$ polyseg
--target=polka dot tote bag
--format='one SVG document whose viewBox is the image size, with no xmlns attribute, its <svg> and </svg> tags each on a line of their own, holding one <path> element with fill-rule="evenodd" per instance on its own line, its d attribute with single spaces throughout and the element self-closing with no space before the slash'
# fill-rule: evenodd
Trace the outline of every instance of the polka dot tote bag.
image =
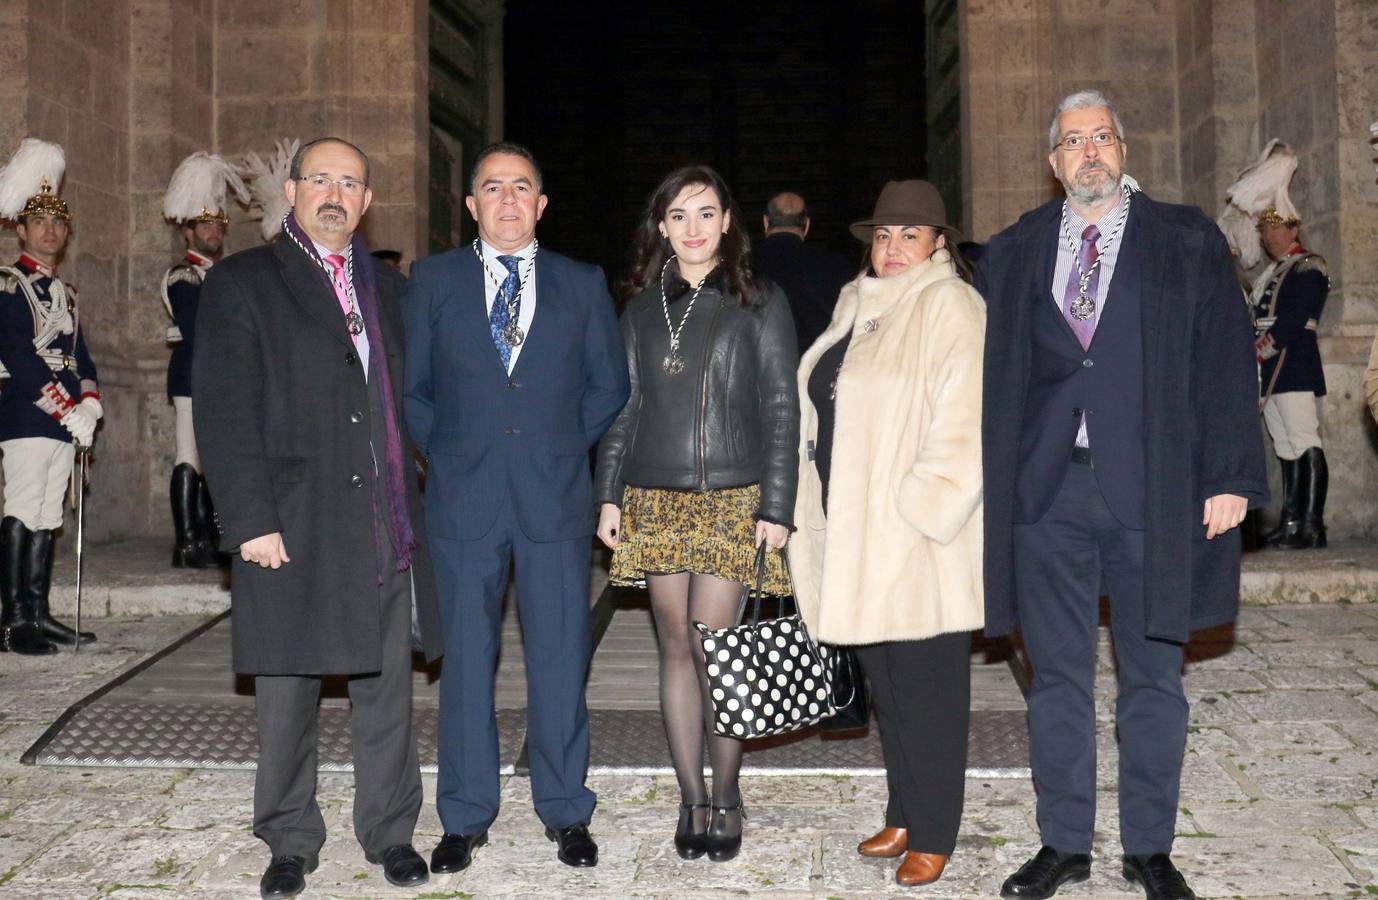
<svg viewBox="0 0 1378 900">
<path fill-rule="evenodd" d="M 701 622 L 694 623 L 702 644 L 713 707 L 714 730 L 719 735 L 744 739 L 780 735 L 813 725 L 837 712 L 832 700 L 831 681 L 836 666 L 835 651 L 814 642 L 798 614 L 760 620 L 761 592 L 765 572 L 766 550 L 763 544 L 758 550 L 755 590 L 744 589 L 742 612 L 751 605 L 751 618 L 735 626 L 711 631 Z"/>
</svg>

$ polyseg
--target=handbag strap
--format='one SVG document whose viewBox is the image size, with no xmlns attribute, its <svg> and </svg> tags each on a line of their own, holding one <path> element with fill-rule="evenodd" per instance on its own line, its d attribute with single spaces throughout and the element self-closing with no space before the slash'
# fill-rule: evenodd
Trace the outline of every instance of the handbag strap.
<svg viewBox="0 0 1378 900">
<path fill-rule="evenodd" d="M 756 550 L 754 587 L 750 585 L 743 586 L 737 617 L 738 624 L 756 624 L 760 619 L 760 608 L 765 579 L 767 546 L 763 542 Z M 749 604 L 752 608 L 750 622 L 745 622 L 743 618 Z"/>
</svg>

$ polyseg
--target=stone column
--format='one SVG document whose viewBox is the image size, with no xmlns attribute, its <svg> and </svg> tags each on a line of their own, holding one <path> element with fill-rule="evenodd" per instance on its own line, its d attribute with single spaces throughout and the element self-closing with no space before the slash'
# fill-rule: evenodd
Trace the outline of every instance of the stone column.
<svg viewBox="0 0 1378 900">
<path fill-rule="evenodd" d="M 1080 88 L 1100 88 L 1117 104 L 1127 131 L 1128 169 L 1155 198 L 1172 201 L 1180 199 L 1178 93 L 1163 89 L 1163 77 L 1172 78 L 1176 25 L 1175 7 L 1171 0 L 968 0 L 962 15 L 963 142 L 968 162 L 965 189 L 968 228 L 974 240 L 984 240 L 1042 202 L 1061 193 L 1047 163 L 1047 131 L 1052 110 L 1063 95 Z"/>
<path fill-rule="evenodd" d="M 279 138 L 299 138 L 303 141 L 332 134 L 354 142 L 370 157 L 374 201 L 363 226 L 373 246 L 400 250 L 410 260 L 424 244 L 427 157 L 426 122 L 426 3 L 415 0 L 304 0 L 293 4 L 266 2 L 216 3 L 215 101 L 217 142 L 224 156 L 236 158 L 251 150 L 264 155 Z M 256 222 L 234 226 L 237 246 L 259 241 Z"/>
</svg>

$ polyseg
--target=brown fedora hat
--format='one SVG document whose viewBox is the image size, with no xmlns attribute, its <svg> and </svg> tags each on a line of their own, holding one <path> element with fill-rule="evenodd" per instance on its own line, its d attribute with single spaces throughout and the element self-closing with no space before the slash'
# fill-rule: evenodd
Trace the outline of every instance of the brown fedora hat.
<svg viewBox="0 0 1378 900">
<path fill-rule="evenodd" d="M 851 234 L 863 243 L 870 243 L 872 239 L 872 227 L 880 225 L 922 225 L 951 230 L 946 221 L 945 205 L 936 187 L 929 182 L 922 180 L 889 181 L 882 190 L 876 202 L 873 213 L 869 219 L 853 223 L 850 227 Z"/>
</svg>

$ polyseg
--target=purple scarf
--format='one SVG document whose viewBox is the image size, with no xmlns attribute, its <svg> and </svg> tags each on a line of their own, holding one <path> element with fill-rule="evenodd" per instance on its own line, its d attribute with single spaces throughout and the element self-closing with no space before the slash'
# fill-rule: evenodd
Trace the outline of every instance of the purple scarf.
<svg viewBox="0 0 1378 900">
<path fill-rule="evenodd" d="M 373 266 L 367 243 L 356 231 L 351 239 L 353 289 L 370 343 L 369 366 L 369 382 L 384 416 L 386 437 L 384 478 L 382 494 L 387 506 L 386 523 L 396 552 L 397 570 L 404 571 L 410 568 L 416 542 L 407 507 L 402 447 L 378 306 Z M 333 298 L 334 288 L 312 240 L 301 228 L 292 211 L 284 219 L 284 230 L 293 241 L 310 256 Z M 382 581 L 382 537 L 375 528 L 375 547 L 377 555 L 380 585 Z M 373 497 L 375 524 L 380 517 L 378 507 L 379 495 L 375 490 Z"/>
</svg>

